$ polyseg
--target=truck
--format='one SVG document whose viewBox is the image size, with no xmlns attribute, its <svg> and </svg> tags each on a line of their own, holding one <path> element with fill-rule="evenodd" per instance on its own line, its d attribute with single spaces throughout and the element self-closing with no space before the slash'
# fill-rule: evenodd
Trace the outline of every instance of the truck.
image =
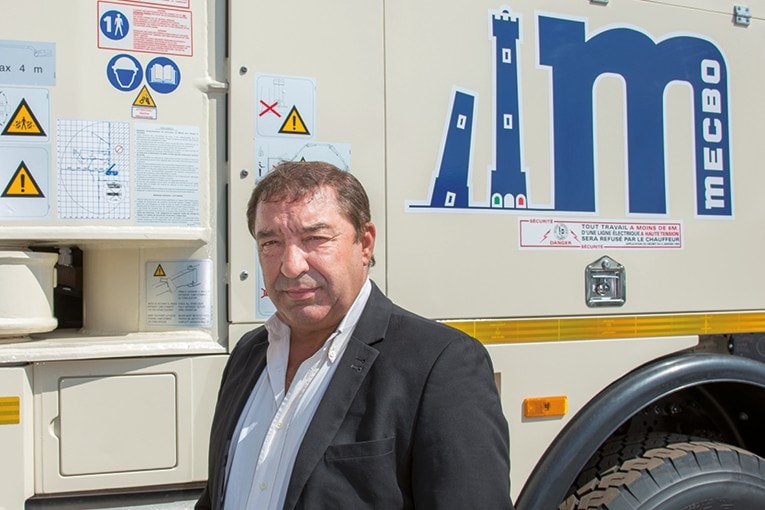
<svg viewBox="0 0 765 510">
<path fill-rule="evenodd" d="M 29 0 L 4 3 L 0 35 L 0 509 L 103 508 L 191 508 L 207 476 L 208 433 L 222 369 L 238 338 L 275 312 L 264 290 L 244 211 L 253 185 L 279 161 L 323 160 L 356 174 L 369 193 L 378 234 L 373 280 L 399 305 L 472 334 L 488 348 L 509 429 L 512 497 L 518 510 L 756 508 L 765 505 L 765 272 L 762 268 L 765 173 L 762 168 L 764 1 L 737 4 L 719 0 L 389 0 L 382 2 L 351 0 Z"/>
</svg>

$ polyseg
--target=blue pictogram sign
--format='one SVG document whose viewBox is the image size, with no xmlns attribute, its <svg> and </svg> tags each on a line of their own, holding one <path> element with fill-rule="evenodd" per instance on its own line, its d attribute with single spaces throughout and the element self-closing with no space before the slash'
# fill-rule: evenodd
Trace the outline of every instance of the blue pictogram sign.
<svg viewBox="0 0 765 510">
<path fill-rule="evenodd" d="M 143 71 L 140 62 L 134 57 L 128 54 L 117 54 L 107 64 L 106 72 L 108 80 L 117 90 L 124 91 L 131 91 L 137 88 L 141 84 L 143 77 Z"/>
<path fill-rule="evenodd" d="M 180 71 L 176 63 L 170 59 L 165 57 L 157 57 L 150 61 L 146 68 L 147 80 L 150 87 L 157 92 L 164 94 L 172 92 L 177 88 L 180 83 L 181 77 Z"/>
<path fill-rule="evenodd" d="M 100 30 L 105 37 L 114 40 L 120 40 L 127 36 L 130 28 L 129 22 L 126 16 L 122 12 L 115 10 L 109 10 L 102 15 L 99 21 Z"/>
</svg>

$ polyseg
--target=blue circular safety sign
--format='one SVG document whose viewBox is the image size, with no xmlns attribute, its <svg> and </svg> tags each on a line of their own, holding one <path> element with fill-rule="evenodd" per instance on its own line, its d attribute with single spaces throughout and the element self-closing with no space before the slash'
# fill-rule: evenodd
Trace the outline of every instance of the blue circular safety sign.
<svg viewBox="0 0 765 510">
<path fill-rule="evenodd" d="M 146 67 L 147 81 L 150 87 L 157 92 L 164 94 L 172 92 L 178 87 L 181 79 L 181 73 L 176 63 L 170 59 L 165 57 L 157 57 L 150 61 Z"/>
<path fill-rule="evenodd" d="M 129 54 L 117 54 L 107 64 L 106 74 L 110 82 L 117 90 L 124 91 L 131 91 L 137 88 L 141 84 L 143 77 L 143 70 L 139 61 Z"/>
<path fill-rule="evenodd" d="M 122 40 L 128 33 L 130 28 L 128 19 L 122 12 L 115 10 L 109 10 L 102 14 L 99 24 L 101 32 L 108 38 L 114 40 Z"/>
</svg>

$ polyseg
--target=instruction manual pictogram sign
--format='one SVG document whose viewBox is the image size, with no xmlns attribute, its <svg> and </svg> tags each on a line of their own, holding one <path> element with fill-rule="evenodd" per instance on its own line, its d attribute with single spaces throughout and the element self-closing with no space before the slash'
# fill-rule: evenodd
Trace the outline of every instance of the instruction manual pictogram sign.
<svg viewBox="0 0 765 510">
<path fill-rule="evenodd" d="M 298 111 L 296 106 L 293 106 L 287 116 L 278 133 L 286 134 L 290 134 L 311 135 Z"/>
<path fill-rule="evenodd" d="M 27 103 L 26 99 L 22 99 L 19 105 L 11 116 L 1 135 L 41 136 L 43 137 L 47 136 L 40 123 Z"/>
<path fill-rule="evenodd" d="M 1 196 L 4 197 L 44 197 L 44 195 L 34 178 L 27 168 L 25 163 L 22 160 L 21 162 Z"/>
</svg>

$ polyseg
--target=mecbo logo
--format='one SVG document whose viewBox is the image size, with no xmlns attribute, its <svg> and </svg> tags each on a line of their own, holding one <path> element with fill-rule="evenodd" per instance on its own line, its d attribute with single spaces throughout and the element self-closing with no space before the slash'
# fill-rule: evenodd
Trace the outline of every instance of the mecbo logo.
<svg viewBox="0 0 765 510">
<path fill-rule="evenodd" d="M 552 206 L 535 207 L 527 191 L 527 171 L 522 160 L 519 84 L 521 69 L 517 51 L 521 20 L 507 8 L 490 12 L 491 35 L 494 40 L 495 92 L 494 141 L 494 164 L 489 174 L 489 204 L 471 201 L 470 169 L 476 101 L 476 95 L 465 90 L 454 90 L 438 165 L 427 202 L 407 205 L 411 209 L 498 209 L 595 213 L 597 209 L 594 110 L 594 88 L 602 76 L 617 76 L 623 81 L 625 93 L 627 210 L 630 214 L 667 215 L 664 103 L 666 88 L 675 83 L 691 88 L 693 116 L 696 216 L 733 216 L 727 68 L 723 54 L 713 42 L 703 37 L 691 35 L 673 35 L 657 41 L 641 30 L 630 27 L 612 27 L 588 34 L 585 21 L 537 14 L 538 65 L 550 73 L 552 110 L 551 134 L 553 161 L 552 175 L 553 189 Z"/>
</svg>

